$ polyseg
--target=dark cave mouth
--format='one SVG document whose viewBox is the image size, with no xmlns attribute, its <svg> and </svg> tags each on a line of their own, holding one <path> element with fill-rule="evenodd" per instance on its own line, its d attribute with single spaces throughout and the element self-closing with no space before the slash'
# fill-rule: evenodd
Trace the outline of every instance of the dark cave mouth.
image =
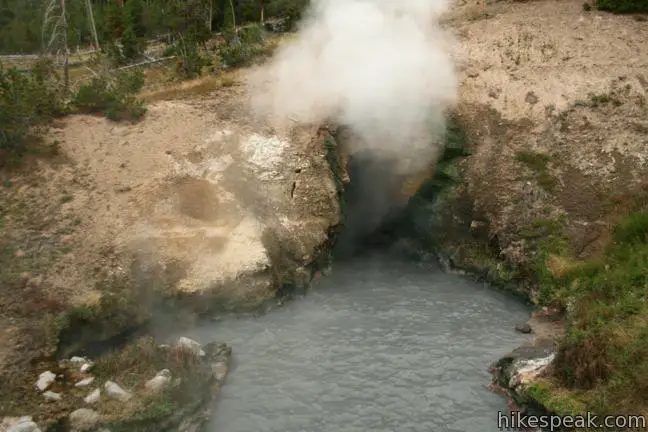
<svg viewBox="0 0 648 432">
<path fill-rule="evenodd" d="M 387 250 L 400 239 L 409 235 L 407 228 L 410 224 L 408 213 L 408 201 L 402 193 L 403 176 L 395 174 L 396 161 L 379 157 L 369 151 L 355 154 L 349 158 L 347 169 L 351 181 L 347 186 L 342 197 L 344 204 L 344 223 L 332 252 L 336 259 L 348 259 L 358 256 Z"/>
</svg>

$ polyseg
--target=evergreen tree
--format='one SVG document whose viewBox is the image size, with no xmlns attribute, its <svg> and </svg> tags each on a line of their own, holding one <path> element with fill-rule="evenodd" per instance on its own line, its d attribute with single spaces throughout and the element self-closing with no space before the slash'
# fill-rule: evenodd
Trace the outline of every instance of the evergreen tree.
<svg viewBox="0 0 648 432">
<path fill-rule="evenodd" d="M 133 26 L 128 25 L 122 36 L 121 40 L 122 50 L 122 55 L 125 60 L 134 60 L 140 56 L 142 50 L 140 44 Z"/>
<path fill-rule="evenodd" d="M 109 41 L 119 39 L 124 32 L 125 28 L 123 17 L 122 10 L 120 6 L 114 2 L 110 2 L 106 8 L 105 13 L 105 25 L 104 29 L 105 31 L 104 38 Z"/>
<path fill-rule="evenodd" d="M 144 21 L 144 6 L 141 0 L 130 0 L 125 3 L 124 10 L 124 20 L 126 27 L 131 26 L 136 38 L 142 38 L 146 36 L 147 32 Z"/>
</svg>

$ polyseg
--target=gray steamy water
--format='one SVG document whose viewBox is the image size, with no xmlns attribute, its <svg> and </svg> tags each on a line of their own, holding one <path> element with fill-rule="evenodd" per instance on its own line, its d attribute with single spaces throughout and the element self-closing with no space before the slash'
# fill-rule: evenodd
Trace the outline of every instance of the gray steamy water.
<svg viewBox="0 0 648 432">
<path fill-rule="evenodd" d="M 377 432 L 381 431 L 462 432 L 491 432 L 497 430 L 497 411 L 506 409 L 506 400 L 488 390 L 490 381 L 489 364 L 522 343 L 525 337 L 514 332 L 514 324 L 528 319 L 528 311 L 516 301 L 458 276 L 445 274 L 436 269 L 382 257 L 374 257 L 352 262 L 337 262 L 331 275 L 318 281 L 308 295 L 262 317 L 225 319 L 211 326 L 197 329 L 187 335 L 205 343 L 213 340 L 230 342 L 233 347 L 232 368 L 217 404 L 207 432 Z"/>
</svg>

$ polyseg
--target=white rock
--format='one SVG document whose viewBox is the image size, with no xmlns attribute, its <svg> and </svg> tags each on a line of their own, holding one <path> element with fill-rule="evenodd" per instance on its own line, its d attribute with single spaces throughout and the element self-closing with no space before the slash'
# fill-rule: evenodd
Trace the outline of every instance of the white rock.
<svg viewBox="0 0 648 432">
<path fill-rule="evenodd" d="M 207 354 L 202 350 L 201 344 L 191 339 L 184 337 L 180 337 L 177 342 L 176 345 L 193 353 L 197 356 L 203 357 Z"/>
<path fill-rule="evenodd" d="M 56 379 L 56 375 L 50 371 L 46 371 L 46 372 L 41 373 L 38 380 L 36 384 L 37 389 L 41 392 L 42 392 L 48 389 L 55 380 Z"/>
<path fill-rule="evenodd" d="M 84 431 L 92 429 L 97 423 L 99 419 L 99 414 L 95 411 L 91 409 L 86 408 L 82 408 L 76 410 L 69 415 L 70 426 L 73 431 Z"/>
<path fill-rule="evenodd" d="M 62 399 L 62 398 L 61 394 L 55 392 L 49 391 L 47 391 L 43 393 L 43 396 L 49 401 L 58 401 Z"/>
<path fill-rule="evenodd" d="M 75 356 L 70 359 L 70 361 L 71 363 L 76 364 L 80 364 L 85 363 L 89 360 L 85 359 L 87 358 Z"/>
<path fill-rule="evenodd" d="M 31 421 L 22 422 L 14 425 L 10 427 L 5 431 L 8 432 L 41 432 L 37 424 L 30 420 Z"/>
<path fill-rule="evenodd" d="M 222 382 L 227 374 L 228 370 L 228 365 L 224 362 L 219 362 L 212 364 L 211 368 L 213 376 L 218 382 Z"/>
<path fill-rule="evenodd" d="M 150 380 L 146 382 L 145 386 L 149 391 L 154 392 L 158 392 L 169 385 L 172 377 L 170 372 L 168 369 L 164 369 L 156 374 L 156 376 Z"/>
<path fill-rule="evenodd" d="M 118 384 L 111 381 L 107 381 L 104 386 L 106 391 L 106 394 L 109 398 L 119 400 L 125 402 L 131 399 L 132 394 L 121 388 Z"/>
<path fill-rule="evenodd" d="M 98 402 L 99 402 L 101 395 L 101 390 L 97 388 L 87 396 L 84 398 L 84 402 L 90 405 L 94 404 Z"/>
<path fill-rule="evenodd" d="M 85 373 L 89 371 L 94 365 L 94 363 L 90 362 L 86 362 L 80 367 L 80 371 L 83 373 Z"/>
<path fill-rule="evenodd" d="M 95 379 L 95 377 L 89 377 L 80 381 L 75 384 L 75 387 L 85 387 L 91 384 Z"/>
<path fill-rule="evenodd" d="M 32 416 L 24 416 L 22 417 L 5 417 L 1 419 L 0 424 L 0 431 L 5 432 L 40 432 L 40 430 L 36 424 L 32 420 Z"/>
<path fill-rule="evenodd" d="M 513 388 L 519 384 L 523 384 L 532 380 L 540 374 L 555 358 L 555 353 L 553 353 L 543 358 L 523 360 L 519 362 L 516 372 L 514 373 L 509 382 L 509 387 Z"/>
</svg>

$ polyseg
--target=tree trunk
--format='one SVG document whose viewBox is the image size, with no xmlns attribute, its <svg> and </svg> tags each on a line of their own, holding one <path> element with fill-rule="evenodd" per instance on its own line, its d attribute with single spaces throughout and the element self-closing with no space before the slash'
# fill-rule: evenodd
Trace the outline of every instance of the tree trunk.
<svg viewBox="0 0 648 432">
<path fill-rule="evenodd" d="M 63 25 L 64 57 L 64 89 L 66 96 L 69 91 L 69 60 L 68 37 L 67 33 L 68 31 L 68 25 L 66 11 L 66 0 L 61 0 L 61 17 Z"/>
<path fill-rule="evenodd" d="M 214 0 L 209 0 L 209 12 L 208 19 L 207 23 L 210 34 L 213 32 L 213 4 Z"/>
<path fill-rule="evenodd" d="M 231 7 L 232 19 L 234 30 L 238 29 L 237 28 L 236 16 L 233 0 L 229 0 L 230 5 Z"/>
<path fill-rule="evenodd" d="M 261 11 L 260 12 L 260 22 L 263 26 L 264 22 L 264 0 L 260 0 Z"/>
<path fill-rule="evenodd" d="M 91 1 L 92 0 L 86 0 L 86 4 L 88 16 L 90 23 L 93 39 L 95 47 L 95 50 L 99 51 L 100 50 L 100 46 L 97 33 L 94 17 Z"/>
</svg>

